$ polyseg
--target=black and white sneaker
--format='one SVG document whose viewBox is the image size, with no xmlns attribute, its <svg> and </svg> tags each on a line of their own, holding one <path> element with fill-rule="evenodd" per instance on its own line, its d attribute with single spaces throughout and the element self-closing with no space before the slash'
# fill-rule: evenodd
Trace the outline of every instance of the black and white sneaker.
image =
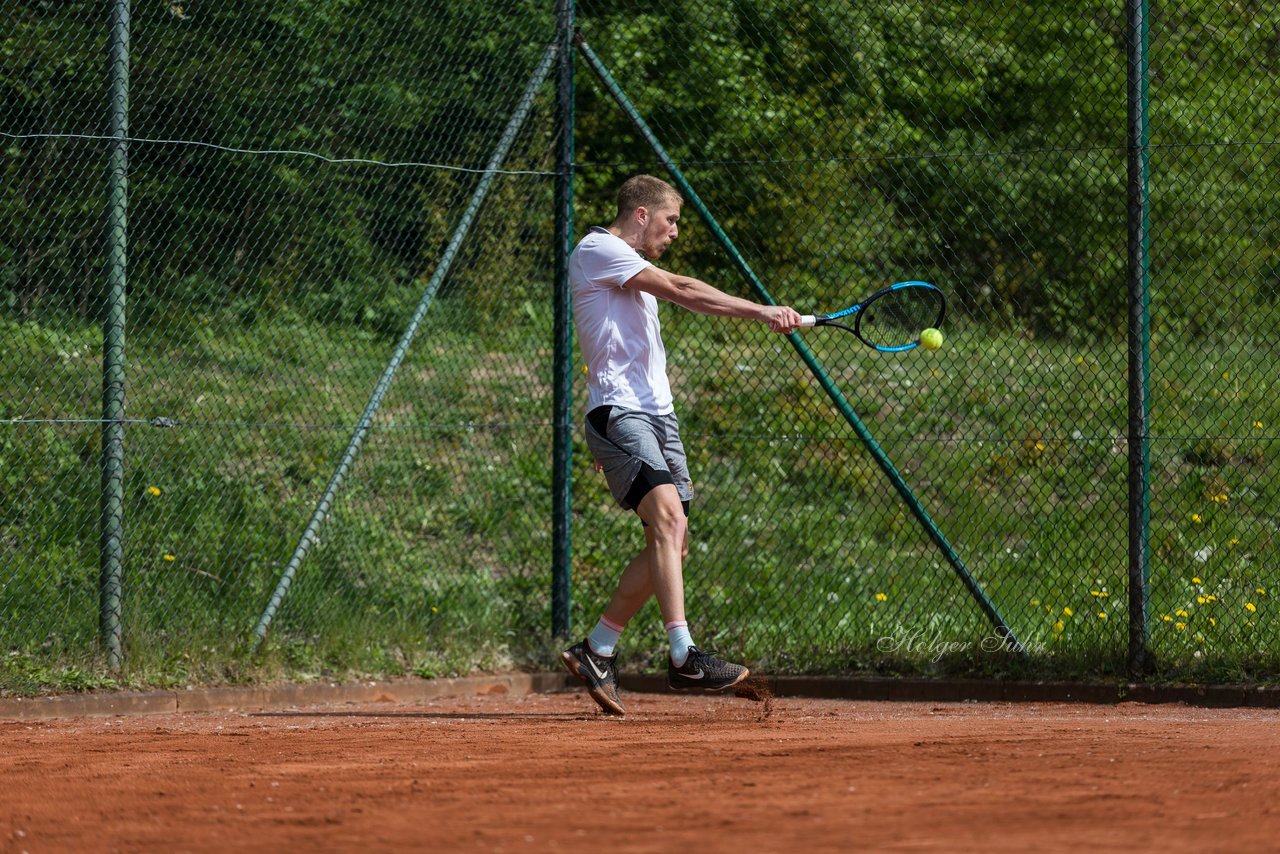
<svg viewBox="0 0 1280 854">
<path fill-rule="evenodd" d="M 606 714 L 625 715 L 625 710 L 618 697 L 616 667 L 616 656 L 600 656 L 590 650 L 588 643 L 585 639 L 563 652 L 561 657 L 566 667 L 587 685 L 589 693 Z"/>
<path fill-rule="evenodd" d="M 668 686 L 674 690 L 692 690 L 719 691 L 740 683 L 749 676 L 749 670 L 744 666 L 719 659 L 709 652 L 704 652 L 695 647 L 690 647 L 688 657 L 683 667 L 677 667 L 669 659 Z"/>
</svg>

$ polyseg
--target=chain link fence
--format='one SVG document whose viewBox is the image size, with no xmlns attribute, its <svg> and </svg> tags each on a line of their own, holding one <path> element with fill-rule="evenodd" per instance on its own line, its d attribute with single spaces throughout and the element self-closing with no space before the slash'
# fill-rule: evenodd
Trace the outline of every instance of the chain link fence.
<svg viewBox="0 0 1280 854">
<path fill-rule="evenodd" d="M 550 665 L 557 638 L 590 627 L 643 535 L 633 516 L 613 506 L 582 442 L 582 360 L 557 358 L 557 230 L 609 223 L 616 185 L 636 171 L 681 178 L 698 194 L 663 265 L 759 300 L 739 257 L 774 298 L 807 313 L 840 308 L 893 280 L 929 279 L 951 299 L 943 350 L 883 355 L 820 329 L 797 338 L 812 359 L 761 326 L 663 309 L 664 338 L 696 490 L 685 582 L 695 639 L 772 672 L 878 672 L 1260 680 L 1277 674 L 1274 595 L 1275 347 L 1268 329 L 1280 295 L 1276 102 L 1280 25 L 1263 4 L 1068 2 L 825 4 L 667 0 L 656 4 L 505 2 L 131 2 L 12 3 L 0 59 L 0 326 L 5 342 L 0 372 L 0 685 L 11 691 L 94 684 L 248 680 L 270 674 L 433 673 Z M 623 636 L 624 669 L 659 665 L 666 640 L 652 604 Z M 1017 655 L 980 605 L 985 596 L 1028 654 Z M 908 501 L 855 428 L 860 424 L 907 487 Z M 571 117 L 559 68 L 576 63 Z M 571 449 L 570 493 L 555 470 Z M 556 205 L 572 177 L 572 219 Z M 557 409 L 556 384 L 568 381 L 572 403 Z M 848 401 L 847 418 L 819 377 Z M 560 144 L 572 128 L 572 169 Z"/>
</svg>

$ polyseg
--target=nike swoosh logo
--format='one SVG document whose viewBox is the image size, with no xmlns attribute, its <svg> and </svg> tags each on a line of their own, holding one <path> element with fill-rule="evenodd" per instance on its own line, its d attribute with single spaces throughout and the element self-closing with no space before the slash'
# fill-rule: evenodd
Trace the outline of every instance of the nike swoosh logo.
<svg viewBox="0 0 1280 854">
<path fill-rule="evenodd" d="M 592 658 L 588 656 L 587 659 L 588 664 L 594 672 L 597 678 L 603 679 L 607 678 L 607 671 L 601 671 Z"/>
<path fill-rule="evenodd" d="M 698 680 L 703 679 L 705 674 L 700 668 L 696 673 L 689 674 L 689 673 L 681 674 L 686 678 Z"/>
</svg>

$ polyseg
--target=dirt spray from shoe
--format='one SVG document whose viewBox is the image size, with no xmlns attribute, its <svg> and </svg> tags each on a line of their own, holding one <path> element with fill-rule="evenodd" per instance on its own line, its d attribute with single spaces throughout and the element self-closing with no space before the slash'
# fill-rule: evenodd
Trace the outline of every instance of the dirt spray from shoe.
<svg viewBox="0 0 1280 854">
<path fill-rule="evenodd" d="M 746 680 L 735 687 L 735 696 L 763 704 L 759 714 L 759 720 L 763 721 L 769 718 L 773 712 L 773 703 L 774 695 L 766 679 L 759 677 L 753 677 Z"/>
</svg>

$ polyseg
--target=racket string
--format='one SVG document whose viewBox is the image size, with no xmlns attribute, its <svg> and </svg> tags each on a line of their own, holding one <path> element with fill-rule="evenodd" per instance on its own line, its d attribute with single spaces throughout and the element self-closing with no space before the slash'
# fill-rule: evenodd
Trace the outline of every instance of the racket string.
<svg viewBox="0 0 1280 854">
<path fill-rule="evenodd" d="M 857 314 L 856 333 L 869 345 L 879 348 L 890 348 L 903 346 L 918 340 L 920 334 L 924 329 L 937 326 L 940 322 L 944 311 L 945 301 L 941 294 L 932 288 L 920 287 L 909 287 L 889 291 L 872 300 Z"/>
</svg>

